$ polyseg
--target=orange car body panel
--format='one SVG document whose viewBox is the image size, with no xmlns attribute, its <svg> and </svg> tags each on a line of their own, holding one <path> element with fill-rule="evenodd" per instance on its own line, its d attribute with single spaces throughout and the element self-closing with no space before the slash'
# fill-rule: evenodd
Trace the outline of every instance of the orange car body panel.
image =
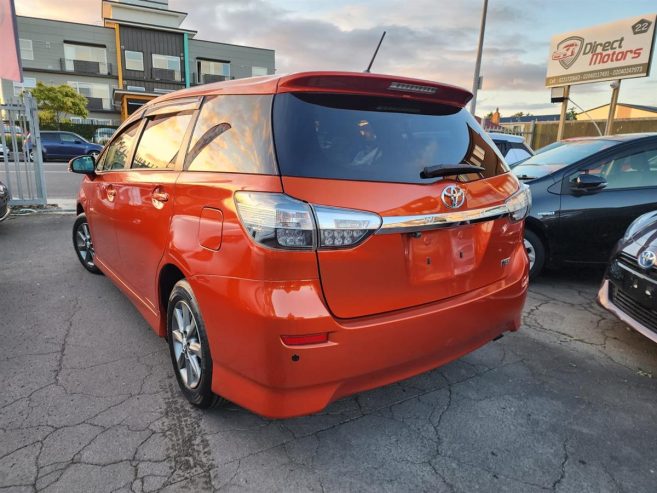
<svg viewBox="0 0 657 493">
<path fill-rule="evenodd" d="M 166 334 L 166 310 L 158 290 L 160 273 L 167 264 L 177 267 L 190 282 L 204 319 L 213 361 L 213 391 L 259 414 L 279 418 L 314 413 L 340 397 L 397 381 L 443 365 L 477 348 L 506 331 L 518 329 L 527 289 L 528 263 L 522 240 L 523 224 L 503 217 L 474 224 L 423 232 L 418 238 L 400 234 L 373 235 L 356 247 L 342 250 L 275 250 L 259 245 L 248 237 L 238 215 L 234 199 L 235 191 L 276 192 L 316 204 L 375 212 L 382 216 L 401 216 L 447 212 L 438 198 L 450 179 L 426 185 L 300 178 L 266 175 L 182 171 L 181 159 L 175 171 L 138 170 L 101 173 L 82 182 L 79 203 L 87 213 L 95 244 L 97 266 L 130 298 L 159 336 Z M 272 94 L 289 91 L 339 91 L 368 94 L 383 92 L 391 80 L 415 84 L 432 84 L 445 92 L 441 97 L 417 96 L 439 102 L 442 96 L 461 106 L 468 100 L 468 92 L 449 86 L 389 76 L 358 75 L 371 85 L 340 89 L 346 74 L 337 72 L 256 78 L 197 87 L 164 96 L 153 102 L 212 94 Z M 501 204 L 519 188 L 510 172 L 487 179 L 464 183 L 467 210 Z M 328 343 L 292 347 L 284 345 L 280 336 L 329 333 Z M 165 203 L 154 202 L 155 191 L 169 194 Z"/>
</svg>

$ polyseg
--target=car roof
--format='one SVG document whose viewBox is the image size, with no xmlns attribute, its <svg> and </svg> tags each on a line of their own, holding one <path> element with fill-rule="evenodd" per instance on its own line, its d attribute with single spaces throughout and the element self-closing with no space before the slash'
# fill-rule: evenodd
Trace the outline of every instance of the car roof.
<svg viewBox="0 0 657 493">
<path fill-rule="evenodd" d="M 494 140 L 500 140 L 509 142 L 522 143 L 524 142 L 524 138 L 521 136 L 510 134 L 499 133 L 493 132 L 489 132 L 489 136 Z"/>
<path fill-rule="evenodd" d="M 426 80 L 391 75 L 340 71 L 314 71 L 280 75 L 272 75 L 237 79 L 196 86 L 160 96 L 147 104 L 148 106 L 175 99 L 196 96 L 227 94 L 273 94 L 291 92 L 323 92 L 400 97 L 426 101 L 437 102 L 464 107 L 472 97 L 472 93 L 460 87 Z"/>
<path fill-rule="evenodd" d="M 657 137 L 657 132 L 646 132 L 640 133 L 617 134 L 606 136 L 578 137 L 569 138 L 562 141 L 566 142 L 586 141 L 607 140 L 620 142 L 626 142 L 640 139 L 653 137 Z"/>
</svg>

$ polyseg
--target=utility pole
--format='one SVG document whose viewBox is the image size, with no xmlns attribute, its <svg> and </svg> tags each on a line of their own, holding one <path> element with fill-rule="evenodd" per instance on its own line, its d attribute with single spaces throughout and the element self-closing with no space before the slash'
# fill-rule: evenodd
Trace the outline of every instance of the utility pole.
<svg viewBox="0 0 657 493">
<path fill-rule="evenodd" d="M 620 87 L 621 79 L 611 82 L 612 93 L 608 117 L 605 129 L 605 135 L 613 135 L 613 126 L 617 104 Z"/>
<path fill-rule="evenodd" d="M 484 37 L 485 27 L 486 21 L 488 0 L 484 0 L 480 29 L 477 55 L 475 69 L 473 84 L 473 97 L 471 102 L 470 111 L 473 116 L 475 115 L 476 107 L 477 93 L 480 83 L 480 70 Z"/>
</svg>

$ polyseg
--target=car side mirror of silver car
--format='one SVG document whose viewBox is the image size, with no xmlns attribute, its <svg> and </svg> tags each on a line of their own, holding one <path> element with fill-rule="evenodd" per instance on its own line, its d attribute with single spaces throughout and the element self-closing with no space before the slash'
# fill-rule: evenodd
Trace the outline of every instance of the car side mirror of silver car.
<svg viewBox="0 0 657 493">
<path fill-rule="evenodd" d="M 94 158 L 89 155 L 83 155 L 74 158 L 69 161 L 69 168 L 68 168 L 70 172 L 88 175 L 95 175 L 95 167 L 96 163 Z"/>
</svg>

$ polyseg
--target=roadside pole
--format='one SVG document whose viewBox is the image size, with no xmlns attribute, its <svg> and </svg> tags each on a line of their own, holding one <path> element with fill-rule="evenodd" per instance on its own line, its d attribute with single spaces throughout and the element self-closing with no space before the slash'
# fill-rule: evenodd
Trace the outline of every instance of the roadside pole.
<svg viewBox="0 0 657 493">
<path fill-rule="evenodd" d="M 471 101 L 470 111 L 473 116 L 475 115 L 476 107 L 477 94 L 480 84 L 480 71 L 485 29 L 487 12 L 488 0 L 484 0 L 479 37 L 477 56 L 476 60 L 472 94 L 474 95 Z"/>
<path fill-rule="evenodd" d="M 565 85 L 563 92 L 563 99 L 562 103 L 559 123 L 557 135 L 557 142 L 563 139 L 564 130 L 567 111 L 569 101 L 569 97 L 570 85 Z"/>
<path fill-rule="evenodd" d="M 611 86 L 613 90 L 612 91 L 611 99 L 608 117 L 605 129 L 605 135 L 612 135 L 613 131 L 613 126 L 617 104 L 621 81 L 620 79 L 616 81 L 612 82 Z"/>
</svg>

